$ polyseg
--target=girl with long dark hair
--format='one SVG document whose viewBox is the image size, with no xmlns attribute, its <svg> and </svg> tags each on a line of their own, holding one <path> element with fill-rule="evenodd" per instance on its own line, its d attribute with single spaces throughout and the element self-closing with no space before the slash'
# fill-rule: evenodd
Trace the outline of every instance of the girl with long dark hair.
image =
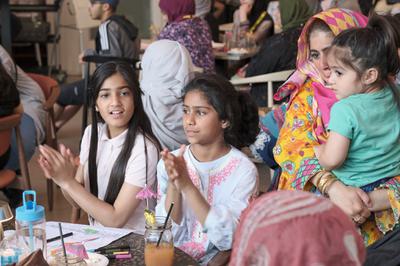
<svg viewBox="0 0 400 266">
<path fill-rule="evenodd" d="M 159 144 L 152 132 L 149 120 L 144 111 L 141 98 L 141 91 L 134 70 L 130 65 L 123 63 L 110 62 L 101 65 L 95 72 L 91 81 L 91 87 L 93 91 L 92 99 L 95 105 L 92 112 L 92 124 L 86 128 L 81 144 L 80 161 L 79 167 L 74 166 L 73 157 L 70 150 L 61 145 L 59 152 L 46 146 L 40 146 L 41 156 L 39 162 L 46 177 L 50 177 L 60 186 L 70 203 L 78 206 L 88 213 L 91 224 L 100 224 L 106 226 L 130 228 L 140 233 L 144 232 L 144 222 L 143 211 L 150 203 L 142 201 L 138 195 L 144 188 L 152 186 L 155 182 L 156 165 L 158 160 Z"/>
</svg>

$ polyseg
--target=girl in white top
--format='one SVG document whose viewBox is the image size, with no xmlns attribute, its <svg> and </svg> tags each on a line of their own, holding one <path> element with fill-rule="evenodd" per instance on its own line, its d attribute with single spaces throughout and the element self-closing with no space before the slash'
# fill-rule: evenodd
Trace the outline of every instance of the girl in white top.
<svg viewBox="0 0 400 266">
<path fill-rule="evenodd" d="M 51 178 L 60 186 L 70 203 L 78 206 L 89 214 L 91 224 L 100 224 L 104 226 L 130 228 L 140 233 L 144 233 L 144 218 L 143 213 L 146 203 L 136 197 L 144 187 L 153 185 L 155 181 L 156 166 L 158 159 L 159 145 L 151 130 L 150 123 L 143 109 L 138 81 L 131 66 L 124 63 L 109 62 L 101 65 L 95 72 L 90 83 L 93 90 L 93 101 L 95 105 L 92 112 L 92 125 L 87 127 L 82 140 L 79 167 L 74 166 L 74 157 L 70 151 L 61 145 L 59 152 L 47 146 L 40 146 L 40 155 L 39 163 L 47 178 Z M 97 123 L 98 119 L 105 124 Z"/>
<path fill-rule="evenodd" d="M 198 260 L 202 264 L 206 264 L 217 252 L 231 249 L 233 236 L 242 210 L 246 208 L 252 195 L 256 192 L 257 170 L 253 163 L 242 153 L 238 149 L 254 142 L 258 131 L 258 123 L 257 108 L 247 95 L 236 92 L 231 84 L 225 78 L 212 74 L 202 74 L 195 78 L 185 87 L 183 109 L 183 126 L 190 146 L 181 146 L 181 149 L 171 152 L 165 149 L 161 152 L 162 158 L 158 165 L 157 174 L 160 198 L 156 208 L 156 215 L 165 216 L 172 202 L 174 202 L 174 207 L 171 214 L 173 225 L 174 244 Z"/>
</svg>

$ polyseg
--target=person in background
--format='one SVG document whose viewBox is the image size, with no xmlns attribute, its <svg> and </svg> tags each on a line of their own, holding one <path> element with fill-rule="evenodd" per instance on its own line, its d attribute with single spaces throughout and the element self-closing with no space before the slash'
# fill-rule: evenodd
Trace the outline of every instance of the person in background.
<svg viewBox="0 0 400 266">
<path fill-rule="evenodd" d="M 215 65 L 212 47 L 212 39 L 209 27 L 206 21 L 198 17 L 194 17 L 195 11 L 195 4 L 194 0 L 160 0 L 159 6 L 163 14 L 167 15 L 168 22 L 163 29 L 162 29 L 158 38 L 159 40 L 166 39 L 176 41 L 183 45 L 190 53 L 193 64 L 197 67 L 202 68 L 205 73 L 211 73 L 215 72 Z"/>
<path fill-rule="evenodd" d="M 198 17 L 205 19 L 205 17 L 209 14 L 211 10 L 211 6 L 212 2 L 211 0 L 195 0 L 195 16 Z"/>
<path fill-rule="evenodd" d="M 127 228 L 143 235 L 145 228 L 144 210 L 155 203 L 155 199 L 150 199 L 146 202 L 137 195 L 145 188 L 153 186 L 156 181 L 156 165 L 158 161 L 159 145 L 152 131 L 150 122 L 143 108 L 141 97 L 141 92 L 135 71 L 129 63 L 115 62 L 107 62 L 97 68 L 91 80 L 91 85 L 93 89 L 92 102 L 96 105 L 92 109 L 92 124 L 87 127 L 83 135 L 79 157 L 80 163 L 76 166 L 76 158 L 64 145 L 60 145 L 60 151 L 55 150 L 48 146 L 40 146 L 40 154 L 39 163 L 46 178 L 51 178 L 62 190 L 66 198 L 71 204 L 84 210 L 89 216 L 90 225 Z"/>
<path fill-rule="evenodd" d="M 274 34 L 274 25 L 271 16 L 267 13 L 267 9 L 270 1 L 262 0 L 241 0 L 241 4 L 239 8 L 235 11 L 234 16 L 234 23 L 240 26 L 240 31 L 246 33 L 257 43 L 263 43 L 264 39 Z"/>
<path fill-rule="evenodd" d="M 8 74 L 6 70 L 2 64 L 0 64 L 0 118 L 3 117 L 8 116 L 15 113 L 23 113 L 23 109 L 22 105 L 20 101 L 19 93 L 12 77 Z M 2 169 L 8 161 L 10 154 L 11 147 L 9 147 L 6 152 L 0 155 L 0 169 Z"/>
<path fill-rule="evenodd" d="M 160 40 L 151 44 L 146 50 L 141 61 L 142 73 L 142 77 L 140 85 L 143 92 L 142 97 L 143 105 L 152 125 L 153 132 L 161 144 L 162 148 L 166 148 L 170 150 L 174 150 L 179 148 L 181 144 L 186 144 L 187 142 L 182 123 L 182 118 L 183 114 L 182 109 L 182 102 L 183 89 L 189 81 L 189 75 L 195 70 L 191 60 L 189 53 L 185 47 L 176 41 L 166 40 Z"/>
<path fill-rule="evenodd" d="M 297 191 L 278 191 L 265 194 L 252 202 L 242 215 L 234 239 L 233 249 L 229 266 L 249 266 L 288 265 L 294 266 L 315 265 L 334 266 L 338 265 L 355 266 L 363 265 L 366 255 L 366 251 L 361 237 L 352 222 L 343 211 L 327 199 L 309 193 Z"/>
<path fill-rule="evenodd" d="M 257 108 L 248 95 L 236 91 L 228 80 L 214 74 L 201 74 L 193 79 L 185 88 L 183 99 L 183 124 L 187 138 L 190 144 L 172 152 L 165 149 L 161 152 L 162 158 L 158 164 L 157 173 L 160 199 L 156 208 L 156 215 L 165 216 L 172 202 L 176 203 L 171 213 L 173 234 L 175 245 L 186 252 L 199 261 L 201 265 L 205 265 L 220 251 L 225 251 L 231 249 L 233 236 L 241 213 L 247 206 L 252 197 L 256 195 L 257 189 L 257 170 L 254 164 L 239 149 L 254 141 L 258 128 Z"/>
<path fill-rule="evenodd" d="M 20 126 L 22 142 L 24 147 L 26 161 L 29 161 L 35 152 L 36 146 L 44 141 L 45 137 L 46 112 L 43 106 L 45 102 L 45 97 L 40 86 L 25 73 L 21 68 L 17 66 L 4 48 L 0 45 L 0 62 L 9 75 L 13 79 L 19 93 L 23 109 L 23 113 L 21 119 Z M 18 148 L 17 147 L 15 134 L 12 134 L 10 156 L 5 168 L 15 170 L 19 170 Z"/>
<path fill-rule="evenodd" d="M 79 55 L 79 63 L 83 64 L 82 57 L 89 55 L 95 55 L 119 57 L 125 58 L 131 60 L 139 59 L 140 41 L 138 37 L 138 28 L 123 16 L 115 15 L 119 0 L 90 0 L 89 11 L 90 17 L 95 20 L 100 20 L 101 23 L 98 29 L 95 40 L 95 51 L 91 49 L 87 49 Z M 61 93 L 57 101 L 56 116 L 56 128 L 59 129 L 77 113 L 84 101 L 83 95 L 85 84 L 85 80 L 81 80 L 61 86 Z"/>
<path fill-rule="evenodd" d="M 308 6 L 304 0 L 279 0 L 279 8 L 283 31 L 268 38 L 261 44 L 260 51 L 251 60 L 246 70 L 245 76 L 249 77 L 269 73 L 285 70 L 294 69 L 297 51 L 297 40 L 300 35 L 301 31 L 303 25 L 311 15 L 311 13 Z M 252 85 L 250 92 L 251 96 L 256 102 L 259 107 L 266 106 L 267 100 L 267 86 L 263 84 Z"/>
</svg>

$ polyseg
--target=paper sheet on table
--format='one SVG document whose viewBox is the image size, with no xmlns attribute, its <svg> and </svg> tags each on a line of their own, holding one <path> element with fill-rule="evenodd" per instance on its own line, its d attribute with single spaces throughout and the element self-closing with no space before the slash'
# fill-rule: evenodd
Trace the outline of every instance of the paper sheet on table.
<svg viewBox="0 0 400 266">
<path fill-rule="evenodd" d="M 117 228 L 103 227 L 97 227 L 88 225 L 67 223 L 62 223 L 62 230 L 64 234 L 71 232 L 74 234 L 64 239 L 65 243 L 79 242 L 83 242 L 86 250 L 91 250 L 108 245 L 110 243 L 134 231 L 131 230 Z M 59 236 L 59 229 L 58 222 L 46 222 L 46 238 L 48 239 Z M 61 246 L 61 239 L 53 241 L 47 244 L 48 251 Z"/>
</svg>

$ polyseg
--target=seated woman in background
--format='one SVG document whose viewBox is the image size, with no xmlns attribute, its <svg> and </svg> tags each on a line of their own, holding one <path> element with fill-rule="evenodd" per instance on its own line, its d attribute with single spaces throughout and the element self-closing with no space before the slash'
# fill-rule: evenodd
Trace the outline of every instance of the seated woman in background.
<svg viewBox="0 0 400 266">
<path fill-rule="evenodd" d="M 303 0 L 279 0 L 279 6 L 280 14 L 283 30 L 281 33 L 272 36 L 264 40 L 258 53 L 251 60 L 246 70 L 246 77 L 248 77 L 280 71 L 294 69 L 295 65 L 297 50 L 297 40 L 300 34 L 303 25 L 311 15 L 308 4 Z M 264 84 L 256 84 L 251 87 L 250 93 L 252 97 L 256 102 L 258 106 L 266 106 L 267 86 Z"/>
<path fill-rule="evenodd" d="M 7 72 L 2 64 L 0 64 L 0 117 L 8 116 L 14 113 L 23 113 L 23 108 L 20 102 L 19 94 L 14 81 Z M 5 153 L 0 155 L 0 169 L 3 169 L 9 158 L 10 152 L 10 146 Z"/>
<path fill-rule="evenodd" d="M 253 201 L 241 217 L 238 228 L 235 234 L 230 266 L 246 266 L 255 265 L 259 266 L 276 265 L 289 265 L 293 266 L 314 265 L 334 266 L 338 265 L 355 266 L 360 266 L 364 264 L 366 253 L 362 239 L 351 221 L 343 211 L 327 199 L 309 193 L 297 191 L 279 191 L 265 194 Z"/>
<path fill-rule="evenodd" d="M 212 47 L 212 39 L 209 27 L 206 21 L 198 17 L 194 17 L 195 11 L 195 4 L 194 0 L 160 0 L 159 5 L 161 10 L 168 18 L 168 22 L 159 35 L 158 39 L 167 39 L 179 42 L 181 44 L 189 51 L 193 64 L 197 67 L 202 68 L 205 73 L 215 72 L 215 65 Z"/>
<path fill-rule="evenodd" d="M 240 31 L 245 32 L 257 43 L 261 43 L 269 36 L 273 35 L 273 31 L 274 27 L 272 18 L 267 12 L 268 5 L 270 1 L 262 0 L 240 0 L 241 4 L 238 10 L 235 11 L 234 16 L 234 23 L 240 26 Z"/>
<path fill-rule="evenodd" d="M 76 166 L 75 158 L 65 146 L 60 145 L 60 152 L 46 146 L 40 146 L 40 154 L 39 163 L 46 178 L 52 178 L 57 185 L 61 188 L 68 201 L 74 206 L 82 208 L 89 216 L 90 224 L 132 229 L 143 234 L 145 229 L 144 212 L 145 208 L 154 203 L 154 199 L 143 201 L 139 195 L 143 188 L 152 187 L 155 182 L 156 168 L 159 151 L 159 144 L 152 132 L 150 122 L 143 108 L 141 97 L 141 93 L 134 69 L 127 63 L 108 62 L 101 65 L 94 73 L 90 84 L 93 89 L 93 95 L 91 101 L 96 104 L 92 109 L 92 125 L 87 126 L 81 142 L 80 161 L 79 167 Z"/>
<path fill-rule="evenodd" d="M 44 141 L 45 135 L 45 131 L 44 126 L 46 122 L 46 112 L 43 106 L 45 102 L 45 97 L 40 86 L 25 73 L 21 68 L 17 66 L 4 48 L 0 45 L 0 60 L 2 65 L 9 75 L 9 76 L 13 78 L 20 96 L 23 109 L 23 113 L 20 125 L 22 142 L 24 147 L 26 160 L 29 161 L 35 152 L 36 146 Z M 5 167 L 9 169 L 16 170 L 20 169 L 19 165 L 17 145 L 16 142 L 15 134 L 12 135 L 10 158 Z"/>
<path fill-rule="evenodd" d="M 181 144 L 186 144 L 187 142 L 182 123 L 183 112 L 182 111 L 182 98 L 184 86 L 190 81 L 189 76 L 194 70 L 194 67 L 187 49 L 182 45 L 175 41 L 165 40 L 160 40 L 151 44 L 146 50 L 141 61 L 142 73 L 142 77 L 140 85 L 143 92 L 142 98 L 144 109 L 150 120 L 153 132 L 160 142 L 161 146 L 170 150 L 174 150 L 179 148 Z"/>
</svg>

